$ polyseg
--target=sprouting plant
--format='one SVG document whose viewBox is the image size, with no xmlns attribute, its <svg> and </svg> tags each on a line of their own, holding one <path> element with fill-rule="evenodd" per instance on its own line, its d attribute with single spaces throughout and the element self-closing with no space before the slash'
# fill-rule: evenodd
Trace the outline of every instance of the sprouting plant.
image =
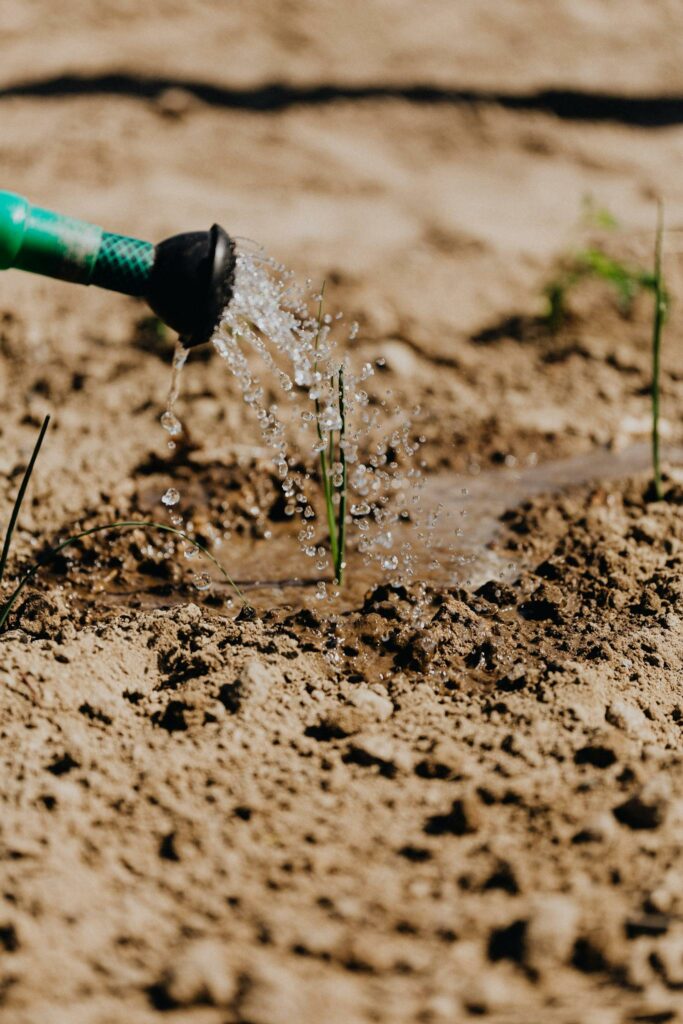
<svg viewBox="0 0 683 1024">
<path fill-rule="evenodd" d="M 642 268 L 629 266 L 610 256 L 599 248 L 589 247 L 576 253 L 567 269 L 557 278 L 550 282 L 544 290 L 547 302 L 545 317 L 546 322 L 551 331 L 556 331 L 561 325 L 566 315 L 566 303 L 568 293 L 578 282 L 587 278 L 601 279 L 611 285 L 615 290 L 620 311 L 625 315 L 629 313 L 635 299 L 640 291 L 645 290 L 654 291 L 655 286 L 653 272 Z"/>
<path fill-rule="evenodd" d="M 661 201 L 658 206 L 657 223 L 655 241 L 653 282 L 654 290 L 654 302 L 651 351 L 652 355 L 651 407 L 652 421 L 652 458 L 655 499 L 662 500 L 662 484 L 660 454 L 659 418 L 660 412 L 660 357 L 663 328 L 667 318 L 669 301 L 662 270 L 662 242 L 664 226 L 663 207 Z"/>
<path fill-rule="evenodd" d="M 342 585 L 345 566 L 346 526 L 348 479 L 345 449 L 346 429 L 346 419 L 344 385 L 344 367 L 340 366 L 336 375 L 331 381 L 332 390 L 336 393 L 339 416 L 339 431 L 329 429 L 327 436 L 322 424 L 320 398 L 315 398 L 315 415 L 320 448 L 319 456 L 322 488 L 326 511 L 330 548 L 335 581 Z M 325 283 L 324 281 L 320 293 L 317 320 L 316 355 L 323 321 L 323 306 Z M 338 513 L 335 514 L 335 497 L 338 503 Z M 317 372 L 317 360 L 313 370 Z M 335 444 L 335 433 L 337 433 L 337 444 Z"/>
<path fill-rule="evenodd" d="M 605 230 L 613 230 L 619 228 L 619 222 L 613 213 L 606 207 L 598 205 L 592 195 L 588 194 L 583 197 L 582 204 L 582 209 L 581 222 L 584 228 L 597 228 Z"/>
<path fill-rule="evenodd" d="M 348 483 L 347 461 L 345 448 L 346 430 L 345 389 L 344 367 L 340 366 L 338 372 L 338 397 L 341 426 L 339 434 L 339 462 L 341 466 L 339 489 L 340 500 L 339 504 L 338 525 L 337 537 L 338 541 L 338 559 L 335 568 L 335 575 L 340 585 L 343 581 L 343 575 L 345 567 L 346 531 L 346 518 Z"/>
<path fill-rule="evenodd" d="M 614 289 L 619 309 L 623 315 L 628 315 L 638 294 L 642 291 L 655 291 L 654 274 L 648 268 L 630 265 L 612 256 L 598 245 L 590 245 L 577 251 L 569 258 L 560 274 L 546 285 L 544 292 L 547 304 L 544 319 L 550 330 L 554 332 L 560 327 L 566 316 L 568 294 L 576 284 L 585 279 L 596 279 L 604 281 Z M 603 231 L 614 231 L 619 228 L 619 222 L 609 210 L 596 204 L 591 196 L 585 196 L 582 206 L 581 226 L 583 230 L 596 229 Z"/>
<path fill-rule="evenodd" d="M 419 406 L 405 412 L 390 386 L 382 390 L 365 384 L 376 372 L 371 362 L 356 366 L 350 356 L 339 357 L 336 347 L 342 312 L 324 314 L 320 291 L 313 293 L 311 282 L 300 288 L 292 272 L 260 250 L 252 253 L 236 250 L 236 288 L 213 339 L 214 347 L 237 383 L 246 406 L 255 417 L 266 449 L 271 452 L 284 499 L 284 516 L 301 516 L 297 539 L 304 557 L 314 558 L 317 571 L 328 568 L 336 585 L 343 579 L 347 534 L 357 530 L 357 552 L 364 565 L 376 565 L 394 581 L 414 575 L 412 544 L 401 529 L 408 492 L 416 499 L 415 522 L 420 515 L 416 491 L 422 488 L 422 470 L 410 462 L 425 439 L 414 438 L 412 417 L 420 414 Z M 317 579 L 316 600 L 327 597 L 327 583 Z M 348 324 L 347 341 L 357 338 L 358 323 Z M 325 521 L 323 543 L 315 542 Z"/>
<path fill-rule="evenodd" d="M 42 567 L 52 561 L 64 550 L 78 541 L 89 536 L 106 531 L 121 531 L 134 528 L 146 528 L 173 535 L 181 539 L 205 556 L 218 570 L 237 595 L 245 608 L 247 603 L 240 588 L 213 554 L 197 541 L 182 531 L 166 525 L 155 522 L 127 520 L 102 525 L 86 529 L 70 536 L 52 547 L 25 571 L 8 597 L 4 600 L 0 599 L 0 633 L 6 628 L 7 621 L 13 607 L 24 588 L 37 574 Z M 41 447 L 50 422 L 50 417 L 46 416 L 43 422 L 30 459 L 25 469 L 17 495 L 14 502 L 0 557 L 0 588 L 2 587 L 14 530 Z"/>
<path fill-rule="evenodd" d="M 652 292 L 654 299 L 651 352 L 651 439 L 653 482 L 656 500 L 662 500 L 662 488 L 660 445 L 660 389 L 661 343 L 664 325 L 668 314 L 669 299 L 662 268 L 662 243 L 664 228 L 663 208 L 660 201 L 658 208 L 653 269 L 628 266 L 596 247 L 588 248 L 577 253 L 564 273 L 546 286 L 545 293 L 548 304 L 545 320 L 552 331 L 559 327 L 565 315 L 567 293 L 578 281 L 591 276 L 606 281 L 615 289 L 621 311 L 628 314 L 638 293 L 642 291 Z M 584 214 L 599 226 L 612 228 L 618 225 L 608 212 L 588 206 Z"/>
</svg>

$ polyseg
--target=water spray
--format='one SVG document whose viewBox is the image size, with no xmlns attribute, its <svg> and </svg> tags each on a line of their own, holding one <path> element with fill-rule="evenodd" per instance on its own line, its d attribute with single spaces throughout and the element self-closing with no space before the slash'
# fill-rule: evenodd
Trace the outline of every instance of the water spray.
<svg viewBox="0 0 683 1024">
<path fill-rule="evenodd" d="M 215 223 L 209 230 L 177 234 L 156 244 L 135 238 L 108 232 L 98 226 L 31 205 L 26 199 L 13 193 L 0 191 L 0 270 L 14 268 L 144 298 L 157 316 L 178 333 L 185 347 L 192 347 L 208 341 L 232 295 L 235 267 L 234 243 L 222 227 Z"/>
</svg>

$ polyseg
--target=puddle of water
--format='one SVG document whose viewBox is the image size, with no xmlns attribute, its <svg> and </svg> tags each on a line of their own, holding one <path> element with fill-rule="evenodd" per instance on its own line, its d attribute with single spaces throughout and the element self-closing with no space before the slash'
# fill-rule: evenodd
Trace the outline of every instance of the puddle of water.
<svg viewBox="0 0 683 1024">
<path fill-rule="evenodd" d="M 555 494 L 600 481 L 611 481 L 648 471 L 651 457 L 649 444 L 641 444 L 616 452 L 600 448 L 579 456 L 518 469 L 500 468 L 472 476 L 449 474 L 426 479 L 423 492 L 424 503 L 443 510 L 433 529 L 433 546 L 415 566 L 415 579 L 436 586 L 463 585 L 473 589 L 490 579 L 513 579 L 524 566 L 495 551 L 495 540 L 500 531 L 500 516 L 526 500 L 544 494 Z M 290 524 L 274 525 L 272 537 L 266 541 L 233 537 L 214 552 L 241 586 L 251 603 L 260 610 L 284 606 L 318 608 L 323 614 L 359 607 L 366 592 L 384 580 L 375 563 L 367 566 L 358 550 L 349 551 L 346 583 L 338 599 L 331 604 L 316 597 L 318 583 L 326 578 L 324 571 L 318 571 L 293 542 Z M 187 598 L 174 591 L 161 599 L 157 594 L 127 591 L 126 602 L 134 595 L 145 607 L 174 605 Z M 215 610 L 225 612 L 224 602 L 232 596 L 226 584 L 214 580 L 210 593 L 222 600 Z M 671 464 L 683 463 L 683 448 L 670 448 L 664 455 Z M 411 535 L 411 524 L 397 524 L 396 539 Z M 125 596 L 108 595 L 115 604 Z"/>
<path fill-rule="evenodd" d="M 554 494 L 601 481 L 611 481 L 646 472 L 651 466 L 651 447 L 644 443 L 616 451 L 601 448 L 576 456 L 517 469 L 503 468 L 484 472 L 475 477 L 452 475 L 435 477 L 426 481 L 424 499 L 450 507 L 456 502 L 465 514 L 466 528 L 458 542 L 459 554 L 468 561 L 464 571 L 458 573 L 459 579 L 441 579 L 441 583 L 465 582 L 474 589 L 488 580 L 514 577 L 522 566 L 510 562 L 508 555 L 503 557 L 490 547 L 500 530 L 500 517 L 526 500 L 544 494 Z M 683 448 L 670 448 L 663 453 L 664 460 L 676 465 L 683 461 Z M 435 546 L 436 555 L 446 539 L 440 536 Z M 463 488 L 468 490 L 464 497 Z"/>
<path fill-rule="evenodd" d="M 511 562 L 509 554 L 501 555 L 494 546 L 502 514 L 529 499 L 544 494 L 554 494 L 600 481 L 611 481 L 648 471 L 651 464 L 650 445 L 640 444 L 618 451 L 599 449 L 573 457 L 519 469 L 502 468 L 483 472 L 475 477 L 456 474 L 441 475 L 426 479 L 422 495 L 425 506 L 443 507 L 444 512 L 434 528 L 433 545 L 424 560 L 417 563 L 415 579 L 438 586 L 463 585 L 475 589 L 489 579 L 513 579 L 523 567 L 519 562 Z M 276 540 L 271 561 L 269 550 L 256 543 L 226 550 L 223 555 L 231 557 L 233 570 L 249 589 L 250 600 L 260 608 L 285 603 L 299 605 L 312 603 L 315 577 L 301 577 L 295 585 L 290 581 L 305 569 L 283 537 Z M 339 608 L 357 607 L 367 589 L 381 582 L 376 571 L 364 566 L 355 552 L 351 552 L 346 586 L 339 600 Z M 287 574 L 291 580 L 277 584 L 255 582 L 268 571 L 268 566 L 279 567 L 282 581 Z M 664 457 L 673 463 L 683 462 L 683 448 L 666 451 Z M 409 526 L 398 526 L 399 541 L 402 529 L 409 533 Z"/>
</svg>

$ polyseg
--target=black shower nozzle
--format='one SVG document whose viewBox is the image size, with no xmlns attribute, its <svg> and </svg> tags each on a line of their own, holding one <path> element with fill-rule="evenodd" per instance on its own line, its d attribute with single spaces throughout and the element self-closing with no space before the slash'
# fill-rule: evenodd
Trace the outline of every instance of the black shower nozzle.
<svg viewBox="0 0 683 1024">
<path fill-rule="evenodd" d="M 234 284 L 235 262 L 234 243 L 222 227 L 215 223 L 209 231 L 184 233 L 173 236 L 156 245 L 153 262 L 144 295 L 151 308 L 164 322 L 177 331 L 185 347 L 192 347 L 208 341 L 220 318 L 220 314 L 231 298 Z"/>
<path fill-rule="evenodd" d="M 184 344 L 189 347 L 208 341 L 232 295 L 235 267 L 234 244 L 223 228 L 215 223 L 209 231 L 180 234 L 154 245 L 148 241 L 104 231 L 101 227 L 34 206 L 21 196 L 0 190 L 0 271 L 14 267 L 48 276 L 146 298 L 152 309 L 162 320 L 179 333 Z"/>
</svg>

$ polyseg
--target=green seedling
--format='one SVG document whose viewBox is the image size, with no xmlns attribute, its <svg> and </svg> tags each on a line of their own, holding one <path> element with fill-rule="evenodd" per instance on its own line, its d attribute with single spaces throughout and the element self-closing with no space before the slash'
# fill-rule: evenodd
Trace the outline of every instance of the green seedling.
<svg viewBox="0 0 683 1024">
<path fill-rule="evenodd" d="M 583 197 L 582 205 L 582 212 L 581 221 L 584 228 L 596 228 L 604 230 L 616 230 L 619 226 L 619 222 L 612 212 L 608 208 L 596 205 L 594 198 L 590 194 Z"/>
<path fill-rule="evenodd" d="M 660 411 L 660 359 L 662 335 L 668 312 L 669 301 L 662 270 L 662 242 L 664 226 L 663 209 L 661 201 L 658 207 L 657 225 L 655 241 L 653 281 L 654 291 L 654 303 L 652 333 L 652 379 L 651 388 L 652 440 L 652 461 L 655 498 L 660 501 L 663 496 L 661 471 L 659 421 Z"/>
<path fill-rule="evenodd" d="M 563 275 L 546 286 L 545 293 L 548 305 L 545 320 L 552 332 L 558 329 L 565 317 L 567 295 L 571 288 L 581 280 L 591 277 L 601 279 L 614 287 L 621 312 L 628 315 L 639 292 L 652 292 L 654 299 L 651 351 L 651 440 L 653 483 L 656 501 L 663 498 L 660 445 L 660 401 L 661 345 L 664 326 L 668 315 L 669 299 L 662 268 L 662 247 L 664 228 L 663 208 L 661 202 L 658 207 L 653 270 L 629 266 L 612 257 L 598 248 L 588 248 L 576 254 L 572 263 Z M 592 220 L 599 214 L 600 226 L 614 228 L 618 223 L 604 211 L 595 211 L 591 206 L 588 211 Z"/>
<path fill-rule="evenodd" d="M 339 460 L 341 467 L 341 481 L 339 490 L 340 496 L 337 533 L 338 537 L 338 559 L 335 568 L 335 575 L 339 583 L 342 584 L 345 565 L 347 493 L 348 493 L 347 463 L 345 451 L 346 423 L 344 369 L 340 365 L 338 373 L 338 397 L 341 425 L 339 436 Z"/>
<path fill-rule="evenodd" d="M 651 271 L 636 267 L 631 267 L 608 255 L 600 249 L 591 247 L 577 253 L 566 271 L 559 277 L 546 286 L 545 293 L 547 304 L 545 320 L 551 331 L 557 331 L 566 318 L 568 293 L 580 281 L 591 278 L 605 281 L 614 289 L 620 311 L 626 316 L 630 313 L 635 299 L 641 291 L 654 291 L 655 287 L 654 275 Z"/>
<path fill-rule="evenodd" d="M 315 399 L 315 409 L 318 438 L 322 447 L 319 453 L 321 481 L 327 517 L 329 541 L 334 574 L 334 578 L 339 585 L 343 583 L 345 563 L 347 498 L 348 487 L 346 458 L 345 454 L 346 418 L 344 386 L 344 368 L 340 365 L 336 378 L 331 381 L 332 387 L 336 392 L 341 424 L 339 432 L 329 431 L 327 442 L 321 424 L 321 407 L 319 398 Z M 317 323 L 316 352 L 323 321 L 323 305 L 325 282 L 323 282 L 319 301 Z M 339 473 L 334 472 L 335 462 L 342 466 Z M 338 501 L 338 514 L 335 514 L 335 497 Z"/>
<path fill-rule="evenodd" d="M 567 300 L 569 292 L 582 280 L 595 279 L 604 281 L 614 289 L 619 309 L 623 315 L 628 315 L 638 294 L 642 291 L 655 291 L 654 274 L 646 268 L 629 265 L 613 257 L 598 246 L 589 246 L 574 253 L 558 277 L 549 283 L 544 290 L 547 306 L 544 320 L 553 333 L 562 325 L 567 313 Z M 591 196 L 585 196 L 582 206 L 581 226 L 585 230 L 595 229 L 613 232 L 619 228 L 619 222 L 607 208 L 597 206 Z"/>
<path fill-rule="evenodd" d="M 5 631 L 8 618 L 15 603 L 27 584 L 35 577 L 42 567 L 55 559 L 62 551 L 84 538 L 98 533 L 110 531 L 121 531 L 134 528 L 146 528 L 173 535 L 190 545 L 207 558 L 215 567 L 235 592 L 245 608 L 247 603 L 242 592 L 230 575 L 213 554 L 197 541 L 182 531 L 164 524 L 154 522 L 130 520 L 111 523 L 90 528 L 74 534 L 52 547 L 22 575 L 8 598 L 0 602 L 0 632 Z M 0 587 L 2 587 L 13 535 L 16 524 L 37 459 L 51 418 L 47 415 L 44 420 L 30 459 L 23 476 L 13 507 L 0 558 Z"/>
</svg>

